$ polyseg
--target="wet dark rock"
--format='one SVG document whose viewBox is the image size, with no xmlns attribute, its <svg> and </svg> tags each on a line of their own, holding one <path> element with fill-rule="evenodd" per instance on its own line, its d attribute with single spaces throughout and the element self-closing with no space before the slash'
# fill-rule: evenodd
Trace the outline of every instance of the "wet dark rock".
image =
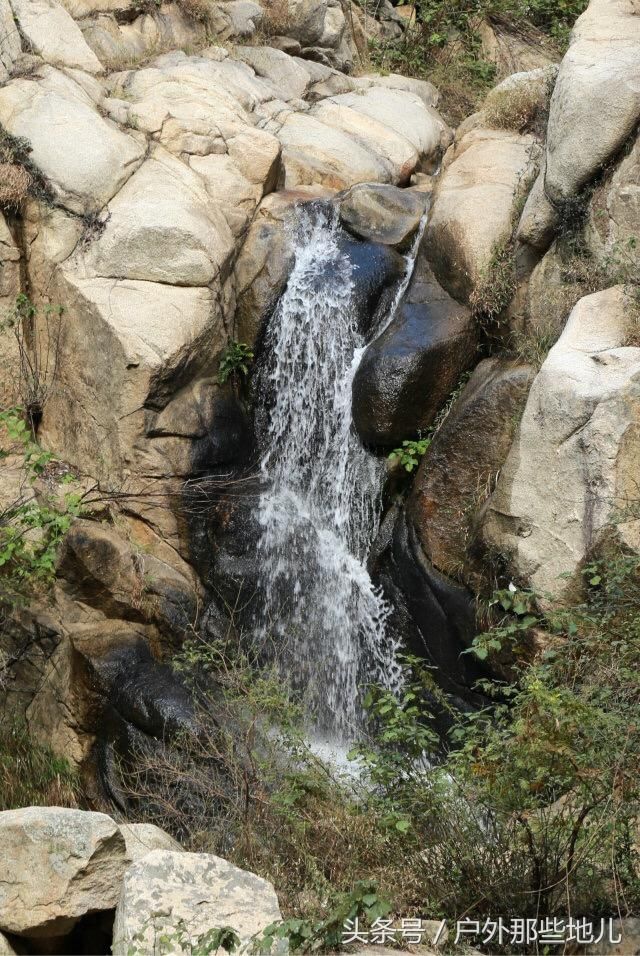
<svg viewBox="0 0 640 956">
<path fill-rule="evenodd" d="M 403 510 L 395 507 L 387 514 L 373 558 L 373 573 L 393 609 L 388 625 L 391 632 L 399 636 L 406 650 L 423 659 L 433 670 L 433 677 L 455 707 L 465 710 L 483 704 L 482 698 L 473 688 L 476 681 L 485 674 L 476 659 L 462 652 L 470 646 L 476 631 L 474 598 L 467 590 L 438 572 L 426 558 L 415 530 Z"/>
<path fill-rule="evenodd" d="M 407 511 L 427 558 L 444 573 L 458 575 L 467 568 L 469 547 L 473 539 L 476 515 L 492 492 L 495 479 L 505 461 L 521 416 L 535 373 L 533 367 L 498 357 L 484 360 L 479 364 L 436 435 L 419 467 L 407 505 Z"/>
<path fill-rule="evenodd" d="M 452 300 L 436 282 L 421 250 L 406 300 L 389 326 L 366 350 L 353 382 L 353 416 L 355 426 L 363 442 L 372 446 L 393 447 L 431 425 L 440 409 L 464 372 L 472 362 L 477 348 L 477 333 L 469 310 Z"/>
<path fill-rule="evenodd" d="M 219 397 L 211 411 L 206 434 L 196 439 L 193 446 L 192 475 L 201 475 L 220 469 L 237 468 L 247 464 L 253 452 L 253 433 L 250 419 L 245 405 L 230 386 Z"/>
<path fill-rule="evenodd" d="M 250 622 L 255 609 L 260 566 L 258 544 L 261 532 L 257 514 L 259 488 L 257 476 L 239 474 L 227 481 L 205 480 L 188 488 L 186 492 L 186 509 L 189 516 L 190 536 L 192 559 L 206 588 L 216 601 L 218 607 L 227 609 L 229 615 L 233 609 L 240 621 Z"/>
<path fill-rule="evenodd" d="M 196 732 L 197 726 L 193 704 L 188 691 L 170 667 L 155 660 L 145 642 L 138 640 L 128 646 L 123 646 L 113 651 L 95 665 L 99 677 L 109 692 L 108 698 L 109 706 L 124 720 L 148 735 L 158 738 L 175 735 L 178 731 Z"/>
<path fill-rule="evenodd" d="M 339 242 L 340 251 L 352 264 L 352 279 L 355 288 L 354 296 L 359 327 L 362 333 L 366 335 L 371 328 L 375 327 L 377 314 L 384 309 L 392 296 L 397 283 L 401 280 L 405 272 L 406 264 L 404 258 L 388 246 L 378 243 L 359 240 L 351 237 L 345 232 Z"/>
<path fill-rule="evenodd" d="M 132 635 L 131 639 L 99 656 L 94 655 L 87 660 L 92 673 L 94 690 L 103 702 L 96 746 L 98 770 L 104 790 L 121 807 L 126 801 L 122 794 L 121 767 L 135 768 L 138 759 L 152 753 L 161 744 L 181 733 L 196 736 L 199 729 L 192 695 L 171 668 L 154 659 L 145 641 Z"/>
</svg>

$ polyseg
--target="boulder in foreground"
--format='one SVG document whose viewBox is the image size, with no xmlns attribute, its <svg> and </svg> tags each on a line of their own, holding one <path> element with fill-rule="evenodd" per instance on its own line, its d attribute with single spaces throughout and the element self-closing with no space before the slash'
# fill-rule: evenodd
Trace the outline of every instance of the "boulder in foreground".
<svg viewBox="0 0 640 956">
<path fill-rule="evenodd" d="M 0 851 L 3 861 L 0 885 L 0 931 L 34 938 L 63 936 L 70 932 L 77 921 L 87 914 L 113 909 L 116 905 L 123 876 L 128 863 L 124 838 L 113 820 L 105 814 L 57 807 L 28 807 L 0 813 Z"/>
<path fill-rule="evenodd" d="M 141 953 L 153 952 L 154 933 L 161 932 L 169 936 L 183 924 L 192 941 L 212 929 L 232 926 L 243 944 L 281 917 L 276 894 L 270 883 L 252 873 L 242 870 L 220 858 L 209 854 L 186 854 L 157 849 L 132 865 L 126 873 L 115 919 L 113 949 L 114 956 L 126 956 L 134 944 Z M 174 954 L 192 952 L 175 937 L 172 942 Z"/>
</svg>

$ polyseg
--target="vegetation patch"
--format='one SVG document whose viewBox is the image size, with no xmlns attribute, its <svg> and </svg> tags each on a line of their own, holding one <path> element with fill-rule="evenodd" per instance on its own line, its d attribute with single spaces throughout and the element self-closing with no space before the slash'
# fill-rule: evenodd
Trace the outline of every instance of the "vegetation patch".
<svg viewBox="0 0 640 956">
<path fill-rule="evenodd" d="M 449 710 L 452 727 L 445 741 L 435 733 L 431 712 L 434 695 L 448 708 L 423 661 L 405 658 L 406 684 L 399 698 L 377 686 L 368 689 L 369 733 L 351 752 L 359 774 L 346 778 L 308 750 L 298 706 L 275 673 L 264 674 L 233 647 L 195 641 L 186 647 L 179 666 L 201 691 L 204 708 L 215 708 L 216 721 L 201 739 L 168 744 L 127 778 L 131 813 L 164 826 L 191 849 L 218 853 L 274 881 L 286 921 L 264 934 L 272 940 L 286 935 L 294 952 L 341 949 L 332 916 L 349 907 L 381 906 L 389 918 L 484 919 L 489 912 L 507 919 L 557 917 L 586 913 L 604 917 L 633 914 L 640 903 L 640 867 L 635 830 L 640 812 L 640 684 L 640 560 L 612 544 L 583 571 L 585 593 L 581 604 L 542 612 L 536 595 L 509 585 L 492 597 L 486 612 L 491 624 L 468 651 L 483 660 L 506 654 L 510 662 L 505 678 L 480 681 L 478 689 L 489 703 L 470 715 Z"/>
<path fill-rule="evenodd" d="M 391 41 L 371 40 L 369 53 L 372 63 L 382 71 L 399 72 L 433 81 L 442 93 L 441 109 L 450 123 L 455 126 L 477 109 L 495 79 L 495 66 L 483 58 L 480 36 L 481 25 L 487 23 L 522 37 L 544 42 L 550 47 L 550 52 L 559 55 L 567 45 L 570 30 L 575 20 L 587 5 L 587 0 L 495 0 L 415 0 L 411 25 L 400 39 Z M 519 104 L 518 111 L 524 109 L 524 104 Z"/>
<path fill-rule="evenodd" d="M 244 343 L 233 340 L 226 347 L 223 351 L 220 361 L 218 376 L 219 383 L 224 384 L 230 379 L 232 383 L 237 384 L 248 376 L 250 363 L 253 361 L 254 353 L 251 347 Z"/>
<path fill-rule="evenodd" d="M 287 35 L 291 25 L 291 13 L 288 0 L 264 0 L 263 7 L 263 18 L 260 25 L 261 33 L 268 37 Z"/>
<path fill-rule="evenodd" d="M 30 158 L 31 146 L 26 138 L 13 136 L 0 125 L 0 208 L 10 212 L 17 212 L 28 196 L 33 196 L 43 201 L 50 202 L 52 197 L 51 190 L 43 175 Z"/>
<path fill-rule="evenodd" d="M 0 811 L 35 805 L 46 806 L 77 807 L 80 793 L 79 781 L 76 773 L 66 760 L 58 757 L 47 747 L 35 742 L 24 725 L 4 719 L 0 724 Z"/>
<path fill-rule="evenodd" d="M 469 302 L 473 315 L 482 326 L 494 325 L 515 294 L 517 285 L 514 249 L 511 237 L 495 245 L 489 261 L 472 290 Z"/>
<path fill-rule="evenodd" d="M 484 107 L 485 121 L 490 128 L 511 130 L 521 133 L 545 128 L 548 111 L 549 96 L 535 82 L 492 91 Z"/>
</svg>

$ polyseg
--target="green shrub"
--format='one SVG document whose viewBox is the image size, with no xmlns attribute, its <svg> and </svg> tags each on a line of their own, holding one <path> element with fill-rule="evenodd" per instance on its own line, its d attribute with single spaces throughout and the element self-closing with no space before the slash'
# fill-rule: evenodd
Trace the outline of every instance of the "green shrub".
<svg viewBox="0 0 640 956">
<path fill-rule="evenodd" d="M 220 384 L 223 384 L 230 379 L 235 382 L 240 378 L 246 378 L 249 373 L 249 365 L 254 357 L 253 349 L 247 344 L 235 341 L 231 341 L 224 350 L 221 357 L 218 376 Z"/>
<path fill-rule="evenodd" d="M 52 454 L 44 450 L 33 440 L 30 429 L 20 409 L 13 408 L 0 413 L 0 428 L 4 433 L 4 447 L 0 447 L 0 461 L 17 454 L 21 457 L 23 487 L 17 491 L 15 499 L 5 504 L 0 514 L 0 606 L 5 613 L 33 597 L 38 588 L 47 586 L 53 582 L 57 549 L 73 520 L 81 511 L 81 498 L 74 490 L 65 493 L 61 502 L 39 498 L 30 494 L 31 487 L 38 477 L 42 475 L 53 458 Z"/>
<path fill-rule="evenodd" d="M 418 467 L 419 461 L 426 452 L 431 442 L 431 438 L 422 438 L 417 440 L 406 440 L 402 442 L 402 446 L 393 450 L 388 456 L 388 460 L 396 463 L 410 474 L 414 469 Z"/>
<path fill-rule="evenodd" d="M 413 5 L 415 9 L 415 23 L 405 31 L 400 39 L 390 41 L 370 40 L 369 55 L 373 65 L 382 71 L 399 72 L 430 80 L 435 83 L 442 95 L 440 108 L 450 123 L 455 126 L 477 109 L 495 78 L 495 66 L 483 59 L 479 31 L 482 23 L 488 21 L 524 36 L 530 36 L 534 42 L 561 49 L 566 47 L 570 30 L 577 17 L 587 7 L 587 0 L 496 0 L 417 0 Z"/>
</svg>

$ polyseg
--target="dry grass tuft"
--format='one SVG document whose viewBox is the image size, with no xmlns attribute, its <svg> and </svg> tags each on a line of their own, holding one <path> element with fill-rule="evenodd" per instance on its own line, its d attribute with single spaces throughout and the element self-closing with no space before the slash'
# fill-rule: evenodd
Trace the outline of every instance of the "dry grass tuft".
<svg viewBox="0 0 640 956">
<path fill-rule="evenodd" d="M 541 90 L 535 85 L 530 85 L 498 91 L 489 96 L 484 111 L 487 125 L 492 128 L 499 129 L 511 130 L 521 133 L 532 130 L 540 112 L 544 105 L 541 101 Z"/>
<path fill-rule="evenodd" d="M 515 259 L 512 240 L 510 240 L 495 245 L 489 262 L 476 283 L 469 299 L 469 303 L 473 314 L 482 326 L 495 323 L 511 300 L 516 290 L 516 278 Z"/>
<path fill-rule="evenodd" d="M 211 22 L 214 10 L 211 0 L 178 0 L 178 6 L 187 17 L 195 22 L 207 25 Z"/>
<path fill-rule="evenodd" d="M 27 197 L 33 184 L 33 178 L 24 166 L 10 163 L 0 163 L 0 207 L 10 209 L 17 210 Z"/>
<path fill-rule="evenodd" d="M 261 23 L 261 32 L 266 36 L 278 36 L 287 35 L 291 25 L 291 14 L 288 0 L 263 0 L 262 4 L 264 13 Z"/>
</svg>

